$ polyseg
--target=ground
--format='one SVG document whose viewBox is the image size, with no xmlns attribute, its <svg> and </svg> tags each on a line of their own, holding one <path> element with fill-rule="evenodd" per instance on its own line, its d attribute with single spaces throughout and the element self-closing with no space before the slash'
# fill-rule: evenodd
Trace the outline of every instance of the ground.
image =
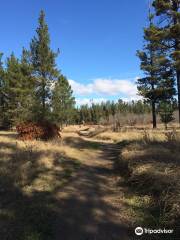
<svg viewBox="0 0 180 240">
<path fill-rule="evenodd" d="M 152 224 L 149 226 L 166 226 L 168 220 L 172 220 L 173 225 L 179 218 L 179 181 L 180 177 L 179 156 L 179 143 L 177 138 L 178 134 L 174 131 L 165 132 L 157 131 L 132 130 L 119 133 L 114 133 L 109 130 L 91 138 L 80 137 L 75 131 L 80 127 L 69 127 L 62 132 L 63 139 L 45 142 L 39 141 L 27 142 L 19 141 L 15 132 L 0 132 L 0 180 L 1 184 L 0 191 L 0 231 L 1 239 L 33 240 L 55 239 L 70 240 L 118 240 L 135 239 L 134 229 L 137 225 Z M 169 203 L 174 207 L 169 208 Z"/>
</svg>

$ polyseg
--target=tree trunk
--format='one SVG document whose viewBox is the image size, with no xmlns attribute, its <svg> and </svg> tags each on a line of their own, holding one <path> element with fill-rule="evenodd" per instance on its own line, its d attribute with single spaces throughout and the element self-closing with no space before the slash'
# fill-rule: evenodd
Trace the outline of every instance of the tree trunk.
<svg viewBox="0 0 180 240">
<path fill-rule="evenodd" d="M 45 118 L 45 112 L 46 108 L 45 110 L 46 106 L 45 102 L 46 100 L 46 93 L 45 86 L 46 88 L 45 79 L 45 75 L 43 75 L 42 84 L 42 117 L 43 121 Z"/>
<path fill-rule="evenodd" d="M 179 119 L 179 124 L 180 122 L 180 71 L 178 67 L 177 67 L 176 71 L 177 81 L 177 89 L 178 99 L 178 103 Z M 172 3 L 173 11 L 178 13 L 179 11 L 178 12 L 179 8 L 179 3 L 177 1 L 173 0 Z M 180 46 L 179 48 L 180 42 L 179 38 L 178 38 L 176 39 L 175 40 L 175 51 L 180 51 Z M 179 18 L 176 16 L 178 15 L 174 15 L 173 20 L 174 25 L 178 24 L 179 22 Z"/>
<path fill-rule="evenodd" d="M 180 71 L 177 71 L 177 85 L 178 99 L 178 104 L 179 118 L 179 124 L 180 122 Z"/>
<path fill-rule="evenodd" d="M 156 116 L 156 110 L 155 103 L 156 102 L 152 101 L 152 114 L 153 124 L 153 128 L 156 128 L 157 127 Z"/>
</svg>

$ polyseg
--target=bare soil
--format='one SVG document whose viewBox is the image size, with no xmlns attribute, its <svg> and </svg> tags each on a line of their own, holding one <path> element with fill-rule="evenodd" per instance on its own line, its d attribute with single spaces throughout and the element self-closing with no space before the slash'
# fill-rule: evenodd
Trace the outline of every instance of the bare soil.
<svg viewBox="0 0 180 240">
<path fill-rule="evenodd" d="M 119 150 L 115 144 L 109 143 L 101 143 L 78 137 L 78 141 L 75 141 L 75 138 L 68 140 L 69 144 L 79 148 L 79 151 L 92 151 L 97 149 L 95 158 L 84 157 L 79 170 L 68 185 L 58 192 L 56 197 L 59 202 L 58 211 L 59 212 L 56 224 L 56 239 L 71 240 L 71 239 L 76 240 L 116 240 L 123 239 L 121 240 L 131 239 L 128 234 L 130 233 L 127 221 L 125 216 L 121 214 L 121 209 L 125 210 L 120 199 L 122 198 L 120 190 L 117 184 L 117 178 L 114 173 L 113 165 L 115 158 L 118 158 Z"/>
</svg>

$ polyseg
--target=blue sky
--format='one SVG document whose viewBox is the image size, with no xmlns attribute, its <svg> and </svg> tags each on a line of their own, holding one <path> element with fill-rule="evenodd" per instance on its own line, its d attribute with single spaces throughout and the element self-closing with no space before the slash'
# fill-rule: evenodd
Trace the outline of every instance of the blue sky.
<svg viewBox="0 0 180 240">
<path fill-rule="evenodd" d="M 136 50 L 142 48 L 143 42 L 143 28 L 147 23 L 147 9 L 148 5 L 147 0 L 49 0 L 32 0 L 28 1 L 22 0 L 5 0 L 1 2 L 0 27 L 1 36 L 0 39 L 0 51 L 3 52 L 5 57 L 9 55 L 12 51 L 19 57 L 23 46 L 28 48 L 30 40 L 34 36 L 37 23 L 38 16 L 41 9 L 45 11 L 51 37 L 51 45 L 53 49 L 60 48 L 61 53 L 57 60 L 58 66 L 68 78 L 73 89 L 78 103 L 88 102 L 90 98 L 96 101 L 100 101 L 104 99 L 116 99 L 121 98 L 129 100 L 137 98 L 136 93 L 135 79 L 142 74 L 139 68 L 139 61 L 136 55 Z"/>
</svg>

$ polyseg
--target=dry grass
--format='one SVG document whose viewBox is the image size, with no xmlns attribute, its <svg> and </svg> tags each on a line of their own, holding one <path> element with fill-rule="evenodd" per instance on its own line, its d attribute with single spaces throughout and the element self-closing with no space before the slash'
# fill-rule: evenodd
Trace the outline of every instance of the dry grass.
<svg viewBox="0 0 180 240">
<path fill-rule="evenodd" d="M 15 132 L 0 132 L 0 229 L 1 239 L 34 240 L 52 240 L 54 231 L 53 228 L 57 212 L 57 193 L 66 186 L 77 173 L 82 166 L 87 168 L 96 166 L 96 161 L 104 163 L 102 160 L 102 154 L 104 159 L 108 158 L 106 150 L 110 145 L 119 151 L 113 153 L 118 156 L 113 157 L 115 174 L 119 175 L 119 186 L 121 190 L 121 194 L 115 200 L 123 206 L 120 210 L 121 213 L 132 226 L 136 225 L 155 226 L 170 226 L 174 228 L 180 219 L 180 132 L 171 129 L 165 132 L 162 128 L 156 130 L 130 129 L 117 133 L 108 130 L 95 136 L 90 140 L 78 136 L 76 132 L 79 130 L 79 126 L 71 126 L 64 129 L 62 134 L 63 138 L 62 141 L 46 141 L 48 142 L 36 141 L 29 142 L 17 141 Z M 100 178 L 102 173 L 98 172 Z M 104 149 L 102 153 L 102 145 Z"/>
<path fill-rule="evenodd" d="M 124 178 L 123 185 L 120 179 L 121 189 L 124 189 L 124 195 L 122 202 L 127 206 L 125 215 L 129 216 L 129 221 L 133 224 L 142 224 L 151 226 L 162 227 L 167 226 L 175 228 L 180 220 L 180 141 L 180 131 L 175 124 L 172 124 L 167 131 L 164 130 L 164 126 L 160 125 L 158 129 L 152 130 L 148 125 L 144 130 L 141 126 L 134 128 L 125 128 L 120 132 L 118 133 L 108 130 L 95 136 L 94 139 L 103 142 L 116 143 L 120 151 L 118 160 L 115 163 L 115 168 L 119 175 Z"/>
<path fill-rule="evenodd" d="M 165 139 L 165 135 L 164 135 L 162 130 L 140 130 L 133 128 L 131 129 L 127 129 L 123 130 L 120 132 L 116 132 L 110 131 L 110 130 L 103 133 L 101 133 L 94 138 L 98 140 L 103 140 L 111 142 L 118 142 L 126 140 L 128 141 L 137 140 L 142 140 L 144 136 L 144 132 L 146 132 L 151 140 L 156 139 L 154 140 L 164 141 Z"/>
<path fill-rule="evenodd" d="M 120 154 L 115 166 L 115 167 L 118 172 L 124 179 L 124 186 L 126 190 L 123 201 L 128 207 L 129 216 L 134 224 L 149 226 L 163 227 L 166 226 L 174 228 L 177 227 L 180 219 L 180 133 L 176 131 L 145 131 L 135 135 L 132 133 L 127 133 L 119 138 Z"/>
<path fill-rule="evenodd" d="M 63 147 L 62 142 L 46 142 L 36 141 L 28 142 L 18 141 L 16 138 L 16 134 L 12 132 L 0 132 L 0 229 L 1 239 L 33 240 L 46 239 L 52 239 L 53 233 L 53 226 L 56 213 L 54 200 L 57 191 L 62 188 L 72 177 L 80 166 L 80 162 L 76 150 L 70 147 Z"/>
<path fill-rule="evenodd" d="M 63 131 L 63 140 L 41 141 L 23 141 L 17 140 L 17 136 L 15 132 L 0 132 L 0 239 L 16 240 L 50 240 L 54 239 L 55 229 L 54 231 L 55 221 L 59 216 L 57 208 L 59 204 L 59 200 L 57 199 L 58 193 L 62 191 L 69 184 L 71 184 L 71 180 L 76 177 L 86 158 L 86 166 L 96 163 L 91 160 L 96 159 L 99 153 L 99 144 L 93 141 L 89 142 L 84 141 L 76 135 L 77 127 L 77 126 Z"/>
</svg>

